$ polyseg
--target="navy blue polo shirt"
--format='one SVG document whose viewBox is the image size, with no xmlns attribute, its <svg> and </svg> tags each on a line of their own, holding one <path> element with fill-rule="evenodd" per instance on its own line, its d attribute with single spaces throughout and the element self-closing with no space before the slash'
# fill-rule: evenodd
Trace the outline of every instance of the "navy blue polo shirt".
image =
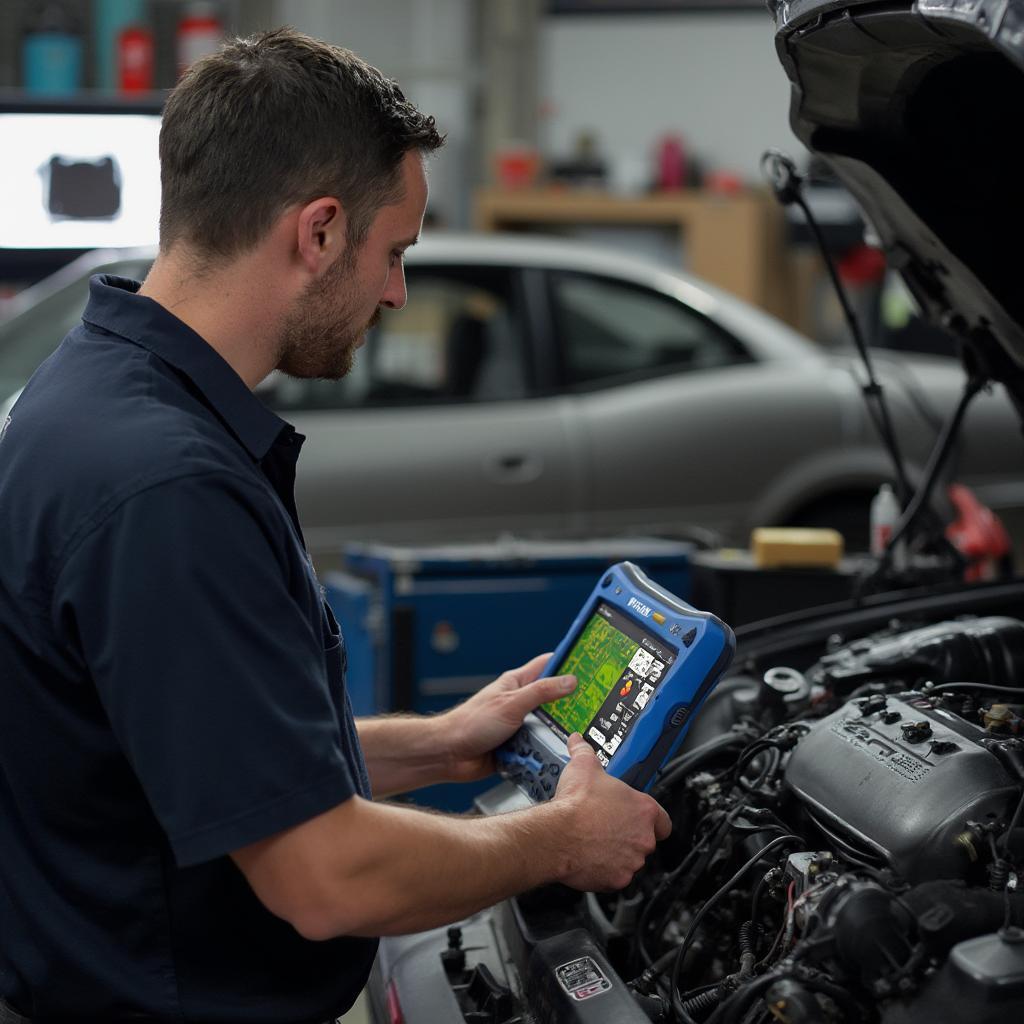
<svg viewBox="0 0 1024 1024">
<path fill-rule="evenodd" d="M 377 943 L 352 937 L 313 943 L 264 908 L 227 854 L 370 791 L 344 683 L 344 647 L 305 552 L 292 494 L 301 436 L 262 405 L 225 361 L 197 334 L 126 279 L 97 277 L 83 319 L 27 384 L 0 441 L 0 995 L 23 1013 L 42 1021 L 320 1022 L 347 1009 L 366 980 Z"/>
</svg>

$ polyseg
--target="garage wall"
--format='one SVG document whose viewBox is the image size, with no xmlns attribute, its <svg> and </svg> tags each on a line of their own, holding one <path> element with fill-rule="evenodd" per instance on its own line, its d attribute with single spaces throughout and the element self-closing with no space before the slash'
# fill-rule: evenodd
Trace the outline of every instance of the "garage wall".
<svg viewBox="0 0 1024 1024">
<path fill-rule="evenodd" d="M 323 0 L 276 0 L 274 12 L 277 24 L 288 24 L 313 36 L 348 47 L 401 84 L 404 92 L 419 108 L 435 116 L 441 131 L 449 137 L 446 146 L 430 159 L 431 214 L 447 226 L 462 226 L 468 223 L 473 161 L 470 152 L 472 98 L 476 74 L 471 55 L 474 8 L 472 0 Z"/>
<path fill-rule="evenodd" d="M 803 153 L 788 126 L 789 85 L 774 50 L 772 20 L 765 11 L 635 16 L 551 16 L 542 25 L 540 53 L 541 97 L 547 108 L 541 129 L 542 144 L 547 155 L 568 155 L 580 131 L 595 131 L 607 160 L 651 160 L 653 141 L 666 132 L 681 132 L 691 147 L 705 159 L 709 169 L 730 169 L 750 180 L 757 178 L 760 152 L 772 145 Z"/>
<path fill-rule="evenodd" d="M 272 0 L 273 19 L 353 49 L 401 83 L 416 105 L 436 115 L 450 142 L 432 161 L 432 210 L 447 226 L 468 226 L 472 189 L 489 176 L 489 150 L 504 141 L 498 134 L 512 120 L 508 102 L 537 94 L 537 132 L 522 124 L 516 137 L 538 142 L 546 157 L 568 156 L 580 131 L 596 131 L 604 153 L 611 161 L 633 161 L 649 165 L 655 141 L 667 131 L 680 131 L 711 168 L 732 169 L 748 179 L 758 179 L 758 160 L 763 149 L 773 145 L 801 152 L 788 126 L 788 83 L 775 55 L 772 19 L 763 11 L 633 16 L 545 16 L 543 0 L 355 0 Z M 509 43 L 488 47 L 487 41 L 507 20 L 537 21 L 516 56 L 516 74 L 499 60 Z"/>
</svg>

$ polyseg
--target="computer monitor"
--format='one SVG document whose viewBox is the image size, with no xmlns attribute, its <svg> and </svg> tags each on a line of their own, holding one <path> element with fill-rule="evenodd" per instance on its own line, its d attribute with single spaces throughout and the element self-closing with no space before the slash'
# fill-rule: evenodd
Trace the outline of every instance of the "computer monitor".
<svg viewBox="0 0 1024 1024">
<path fill-rule="evenodd" d="M 48 252 L 65 259 L 88 249 L 155 245 L 157 241 L 160 198 L 158 139 L 162 102 L 6 99 L 0 97 L 0 253 L 7 268 Z"/>
</svg>

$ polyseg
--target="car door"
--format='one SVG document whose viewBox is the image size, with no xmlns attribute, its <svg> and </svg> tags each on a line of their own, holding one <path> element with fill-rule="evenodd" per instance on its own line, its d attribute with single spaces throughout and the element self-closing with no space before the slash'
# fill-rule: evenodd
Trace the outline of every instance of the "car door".
<svg viewBox="0 0 1024 1024">
<path fill-rule="evenodd" d="M 823 359 L 756 360 L 743 342 L 711 317 L 668 295 L 636 283 L 590 273 L 558 272 L 550 275 L 549 291 L 562 365 L 563 388 L 574 396 L 585 442 L 587 529 L 599 533 L 627 529 L 685 533 L 692 525 L 710 527 L 736 539 L 748 524 L 749 513 L 784 474 L 841 447 L 848 430 L 843 411 L 855 397 L 849 381 L 829 372 Z"/>
<path fill-rule="evenodd" d="M 578 460 L 571 444 L 568 404 L 564 398 L 535 398 L 519 273 L 511 268 L 421 263 L 407 267 L 408 302 L 402 310 L 387 311 L 357 357 L 353 372 L 340 382 L 300 381 L 277 376 L 266 395 L 270 403 L 308 437 L 298 471 L 297 500 L 310 550 L 322 563 L 350 539 L 418 543 L 494 537 L 503 532 L 561 534 L 571 527 Z"/>
</svg>

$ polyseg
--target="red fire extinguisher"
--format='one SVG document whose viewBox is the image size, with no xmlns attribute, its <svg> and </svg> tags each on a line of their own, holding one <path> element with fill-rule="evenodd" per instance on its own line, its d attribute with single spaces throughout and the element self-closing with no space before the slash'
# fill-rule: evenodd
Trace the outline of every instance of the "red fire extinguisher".
<svg viewBox="0 0 1024 1024">
<path fill-rule="evenodd" d="M 153 87 L 154 73 L 154 44 L 152 32 L 144 26 L 129 25 L 119 33 L 117 41 L 118 83 L 120 92 L 130 94 L 150 91 Z"/>
</svg>

